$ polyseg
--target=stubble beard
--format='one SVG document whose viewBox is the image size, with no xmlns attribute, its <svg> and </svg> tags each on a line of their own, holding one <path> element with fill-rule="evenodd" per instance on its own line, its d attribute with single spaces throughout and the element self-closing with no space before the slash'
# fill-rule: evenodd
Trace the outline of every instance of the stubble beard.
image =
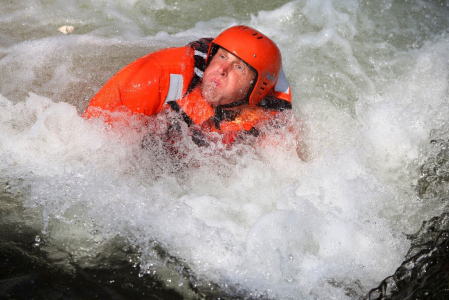
<svg viewBox="0 0 449 300">
<path fill-rule="evenodd" d="M 203 82 L 202 86 L 201 87 L 201 94 L 202 96 L 206 101 L 207 102 L 212 105 L 218 105 L 219 100 L 218 93 L 218 88 L 216 84 L 212 82 Z"/>
</svg>

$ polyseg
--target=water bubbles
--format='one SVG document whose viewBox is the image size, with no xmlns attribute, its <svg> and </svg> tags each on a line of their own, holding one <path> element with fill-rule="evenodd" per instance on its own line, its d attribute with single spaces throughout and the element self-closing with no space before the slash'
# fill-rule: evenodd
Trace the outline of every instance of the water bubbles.
<svg viewBox="0 0 449 300">
<path fill-rule="evenodd" d="M 40 245 L 41 239 L 39 235 L 36 235 L 35 238 L 34 242 L 35 240 L 34 246 L 39 247 Z"/>
</svg>

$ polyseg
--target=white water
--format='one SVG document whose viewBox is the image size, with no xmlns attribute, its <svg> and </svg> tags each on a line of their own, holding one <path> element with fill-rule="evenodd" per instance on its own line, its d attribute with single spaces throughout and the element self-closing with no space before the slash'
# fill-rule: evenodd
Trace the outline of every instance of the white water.
<svg viewBox="0 0 449 300">
<path fill-rule="evenodd" d="M 109 1 L 78 1 L 77 5 L 59 1 L 24 1 L 17 4 L 0 4 L 0 166 L 3 178 L 15 183 L 25 195 L 24 206 L 36 214 L 25 223 L 42 231 L 39 238 L 47 238 L 49 255 L 58 249 L 70 253 L 80 266 L 97 266 L 114 253 L 114 237 L 119 236 L 141 249 L 141 271 L 157 272 L 164 261 L 158 258 L 152 247 L 155 243 L 177 258 L 204 282 L 213 281 L 229 292 L 242 288 L 246 296 L 264 294 L 277 299 L 350 299 L 349 288 L 362 297 L 400 265 L 409 246 L 404 234 L 415 232 L 424 220 L 439 213 L 439 203 L 421 203 L 413 189 L 431 129 L 442 127 L 448 121 L 449 79 L 449 3 L 420 1 L 361 3 L 357 1 L 294 1 L 267 5 L 260 1 L 232 1 L 211 5 L 206 1 L 173 2 L 169 1 Z M 79 117 L 91 97 L 111 75 L 134 59 L 159 48 L 183 45 L 200 37 L 217 35 L 222 29 L 236 24 L 245 24 L 256 28 L 274 39 L 282 50 L 285 71 L 294 92 L 294 113 L 303 123 L 302 139 L 307 150 L 307 161 L 301 160 L 288 133 L 284 139 L 273 133 L 268 137 L 271 144 L 261 148 L 242 145 L 231 149 L 199 149 L 186 139 L 181 146 L 191 149 L 179 163 L 165 153 L 159 139 L 147 149 L 141 149 L 142 133 L 139 120 L 110 129 L 99 121 L 87 121 Z M 175 272 L 164 277 L 168 286 L 176 287 L 185 281 Z M 65 36 L 56 29 L 63 25 L 73 25 L 76 31 Z"/>
</svg>

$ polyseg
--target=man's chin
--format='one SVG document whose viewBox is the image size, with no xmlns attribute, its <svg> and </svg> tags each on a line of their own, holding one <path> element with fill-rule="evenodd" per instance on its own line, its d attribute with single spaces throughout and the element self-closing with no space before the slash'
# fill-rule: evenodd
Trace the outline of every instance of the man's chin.
<svg viewBox="0 0 449 300">
<path fill-rule="evenodd" d="M 212 106 L 218 106 L 220 101 L 219 100 L 213 99 L 204 98 L 207 103 Z"/>
<path fill-rule="evenodd" d="M 221 101 L 220 100 L 214 88 L 211 88 L 203 87 L 201 94 L 205 101 L 211 105 L 219 105 L 217 104 Z"/>
</svg>

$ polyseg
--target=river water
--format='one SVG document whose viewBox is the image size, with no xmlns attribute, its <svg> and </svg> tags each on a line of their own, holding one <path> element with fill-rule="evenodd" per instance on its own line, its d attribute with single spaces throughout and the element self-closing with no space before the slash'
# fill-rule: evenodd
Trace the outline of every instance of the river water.
<svg viewBox="0 0 449 300">
<path fill-rule="evenodd" d="M 400 266 L 414 242 L 409 237 L 420 229 L 423 222 L 442 214 L 447 204 L 447 129 L 449 118 L 449 1 L 396 0 L 366 1 L 336 0 L 296 1 L 228 0 L 224 1 L 110 0 L 90 1 L 22 0 L 0 2 L 0 209 L 1 299 L 197 299 L 258 298 L 275 299 L 360 299 Z M 293 135 L 290 131 L 267 132 L 266 145 L 252 146 L 246 142 L 227 149 L 217 143 L 208 148 L 198 148 L 188 138 L 177 141 L 180 152 L 174 156 L 167 153 L 162 136 L 165 115 L 151 118 L 146 128 L 138 118 L 111 128 L 98 120 L 87 121 L 79 117 L 96 91 L 117 71 L 141 55 L 166 47 L 181 46 L 202 37 L 214 37 L 225 28 L 239 24 L 251 25 L 273 39 L 282 51 L 284 70 L 293 90 L 293 113 L 281 117 L 298 119 Z M 73 26 L 73 32 L 61 33 L 60 26 Z"/>
</svg>

